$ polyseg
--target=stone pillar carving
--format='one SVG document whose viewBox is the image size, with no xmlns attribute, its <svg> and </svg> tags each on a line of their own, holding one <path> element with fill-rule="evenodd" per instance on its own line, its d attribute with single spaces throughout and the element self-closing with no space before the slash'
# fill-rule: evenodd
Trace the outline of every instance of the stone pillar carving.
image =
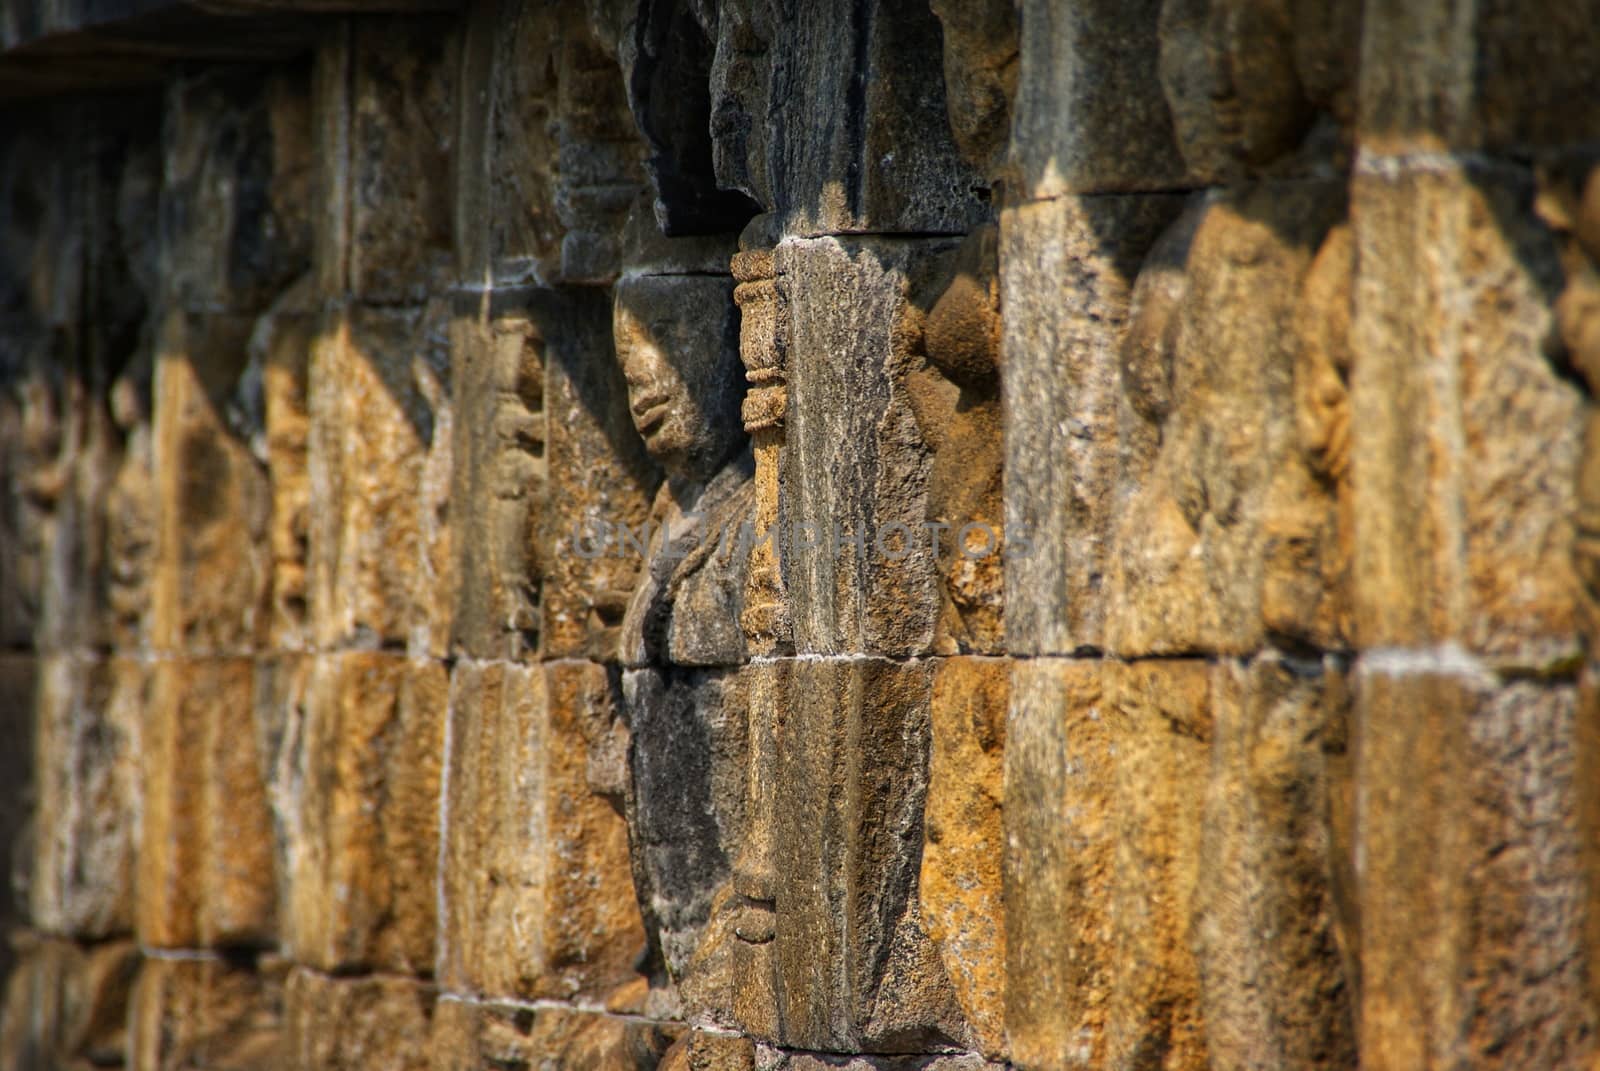
<svg viewBox="0 0 1600 1071">
<path fill-rule="evenodd" d="M 733 295 L 741 311 L 740 355 L 749 385 L 741 413 L 754 450 L 754 501 L 749 522 L 758 541 L 752 550 L 741 625 L 750 654 L 761 659 L 793 653 L 793 634 L 783 585 L 779 523 L 779 473 L 787 405 L 788 313 L 771 248 L 743 249 L 730 261 L 737 286 Z M 748 757 L 744 836 L 732 873 L 736 904 L 732 1015 L 740 1027 L 764 1037 L 776 1037 L 778 1028 L 773 990 L 777 878 L 773 856 L 779 747 L 778 728 L 788 683 L 787 666 L 780 661 L 748 668 Z"/>
<path fill-rule="evenodd" d="M 736 286 L 733 297 L 741 312 L 740 353 L 750 387 L 742 406 L 743 425 L 751 437 L 755 463 L 755 506 L 751 520 L 758 542 L 752 552 L 750 575 L 741 622 L 752 656 L 776 655 L 792 650 L 792 628 L 784 598 L 780 559 L 781 539 L 777 531 L 779 459 L 784 440 L 784 423 L 787 406 L 787 314 L 771 248 L 739 251 L 731 260 Z"/>
</svg>

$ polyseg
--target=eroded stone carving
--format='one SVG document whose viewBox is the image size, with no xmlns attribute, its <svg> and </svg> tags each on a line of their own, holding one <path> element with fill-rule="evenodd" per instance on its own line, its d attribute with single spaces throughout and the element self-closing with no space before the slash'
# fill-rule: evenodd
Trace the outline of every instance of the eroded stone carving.
<svg viewBox="0 0 1600 1071">
<path fill-rule="evenodd" d="M 988 224 L 972 232 L 954 256 L 951 273 L 927 317 L 924 329 L 925 366 L 908 375 L 908 393 L 923 436 L 934 455 L 928 476 L 927 521 L 938 534 L 938 554 L 942 607 L 934 645 L 940 653 L 1000 651 L 1003 645 L 1001 527 L 1001 478 L 1003 459 L 999 389 L 1000 335 L 997 228 Z"/>
<path fill-rule="evenodd" d="M 1349 225 L 1341 222 L 1330 231 L 1311 262 L 1294 311 L 1293 434 L 1297 448 L 1274 473 L 1263 522 L 1264 566 L 1262 613 L 1265 628 L 1296 643 L 1336 650 L 1347 646 L 1351 638 L 1349 572 L 1351 567 L 1350 420 L 1348 385 L 1353 361 L 1349 338 L 1355 246 Z"/>
<path fill-rule="evenodd" d="M 769 55 L 777 30 L 778 14 L 770 0 L 729 0 L 719 6 L 716 45 L 710 73 L 712 154 L 716 179 L 720 186 L 741 191 L 759 204 L 773 205 L 773 187 L 767 164 L 771 148 L 766 116 L 770 99 L 773 64 Z"/>
<path fill-rule="evenodd" d="M 623 687 L 631 740 L 628 814 L 635 880 L 648 929 L 668 975 L 692 1009 L 725 1017 L 727 966 L 727 888 L 744 820 L 747 715 L 737 668 L 746 656 L 740 621 L 749 569 L 749 543 L 739 540 L 739 525 L 751 519 L 753 463 L 738 415 L 741 391 L 733 281 L 724 274 L 683 274 L 686 247 L 669 242 L 642 252 L 646 271 L 624 275 L 615 288 L 614 333 L 634 425 L 666 476 L 649 516 L 647 560 L 622 622 Z M 729 249 L 707 250 L 706 268 L 725 264 Z M 680 269 L 669 274 L 648 274 L 650 266 Z"/>
<path fill-rule="evenodd" d="M 747 209 L 741 216 L 725 218 L 724 226 L 743 224 L 756 211 L 773 212 L 790 235 L 874 231 L 907 233 L 963 231 L 986 216 L 987 182 L 951 135 L 945 87 L 938 63 L 906 64 L 906 56 L 934 56 L 940 52 L 940 24 L 929 5 L 831 0 L 801 7 L 769 0 L 727 0 L 716 5 L 698 5 L 701 29 L 684 35 L 697 49 L 702 32 L 711 41 L 700 78 L 709 78 L 709 169 L 717 185 Z M 960 16 L 965 50 L 959 63 L 994 64 L 989 8 L 1001 6 L 985 2 L 985 12 Z M 973 143 L 977 156 L 993 151 L 1000 122 Z M 653 119 L 635 99 L 642 127 Z"/>
<path fill-rule="evenodd" d="M 1600 394 L 1600 167 L 1592 167 L 1574 181 L 1547 174 L 1537 206 L 1543 219 L 1562 239 L 1560 254 L 1566 276 L 1564 288 L 1556 302 L 1557 352 L 1585 386 L 1589 402 L 1575 491 L 1573 565 L 1583 588 L 1579 606 L 1583 627 L 1591 644 L 1600 639 L 1600 408 L 1593 403 Z"/>
<path fill-rule="evenodd" d="M 123 456 L 110 485 L 107 498 L 108 600 L 114 633 L 120 645 L 136 648 L 146 640 L 145 619 L 150 597 L 150 572 L 153 561 L 156 529 L 151 420 L 153 414 L 151 400 L 153 370 L 149 350 L 141 350 L 111 385 L 109 402 L 112 420 L 123 437 Z"/>
<path fill-rule="evenodd" d="M 772 249 L 743 249 L 732 258 L 732 269 L 738 284 L 733 295 L 741 310 L 740 353 L 750 387 L 741 409 L 745 427 L 753 442 L 755 491 L 751 522 L 756 533 L 777 531 L 779 474 L 787 404 L 788 317 L 785 297 L 779 285 Z M 782 580 L 782 539 L 761 540 L 753 547 L 741 623 L 752 654 L 768 655 L 793 651 L 793 632 Z"/>
<path fill-rule="evenodd" d="M 943 33 L 943 65 L 947 108 L 955 144 L 966 159 L 992 178 L 1003 164 L 1009 141 L 1011 103 L 1016 93 L 1019 70 L 1018 11 L 1014 0 L 930 0 L 930 7 L 941 22 Z"/>
<path fill-rule="evenodd" d="M 1288 338 L 1311 249 L 1339 206 L 1333 191 L 1307 186 L 1291 195 L 1258 191 L 1196 201 L 1156 245 L 1135 288 L 1122 356 L 1123 388 L 1131 412 L 1125 420 L 1126 475 L 1133 490 L 1118 533 L 1119 554 L 1112 570 L 1108 628 L 1110 643 L 1120 652 L 1254 649 L 1261 641 L 1259 540 L 1269 483 L 1287 445 L 1294 357 Z M 1220 301 L 1239 301 L 1250 313 L 1211 314 Z"/>
<path fill-rule="evenodd" d="M 1354 117 L 1353 84 L 1358 62 L 1361 17 L 1359 5 L 1331 3 L 1326 0 L 1165 0 L 1159 17 L 1160 77 L 1180 152 L 1193 175 L 1212 178 L 1233 178 L 1286 163 L 1304 148 L 1308 157 L 1326 156 L 1334 139 L 1316 136 L 1320 116 L 1330 115 L 1335 127 L 1347 127 Z"/>
<path fill-rule="evenodd" d="M 70 436 L 71 417 L 66 411 L 65 385 L 59 371 L 43 354 L 26 354 L 23 374 L 13 388 L 18 420 L 15 443 L 16 547 L 14 564 L 23 621 L 40 622 L 45 607 L 56 511 L 67 488 L 71 465 Z"/>
<path fill-rule="evenodd" d="M 679 236 L 737 230 L 756 212 L 756 206 L 738 188 L 722 188 L 713 160 L 711 72 L 718 40 L 716 6 L 690 0 L 638 0 L 635 17 L 618 50 L 627 83 L 628 97 L 639 131 L 649 148 L 646 165 L 656 197 L 655 216 L 665 234 Z"/>
<path fill-rule="evenodd" d="M 105 522 L 107 585 L 106 595 L 112 643 L 124 649 L 135 649 L 148 643 L 147 615 L 156 536 L 155 493 L 153 465 L 153 321 L 149 311 L 160 289 L 156 268 L 157 251 L 145 223 L 158 204 L 159 174 L 156 154 L 146 147 L 129 151 L 118 180 L 116 220 L 123 277 L 116 295 L 107 297 L 118 305 L 122 322 L 114 324 L 113 345 L 126 346 L 128 352 L 116 354 L 123 364 L 108 388 L 107 406 L 113 427 L 120 440 L 120 454 L 106 490 Z"/>
</svg>

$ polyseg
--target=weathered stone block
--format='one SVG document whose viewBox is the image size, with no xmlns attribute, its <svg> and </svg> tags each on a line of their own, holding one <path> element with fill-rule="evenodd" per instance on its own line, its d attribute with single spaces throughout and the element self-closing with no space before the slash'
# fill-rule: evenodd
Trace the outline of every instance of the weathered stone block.
<svg viewBox="0 0 1600 1071">
<path fill-rule="evenodd" d="M 447 672 L 441 664 L 385 654 L 318 655 L 309 681 L 295 773 L 277 801 L 287 835 L 288 897 L 284 925 L 286 946 L 297 962 L 325 971 L 382 970 L 410 973 L 429 973 L 434 963 L 440 767 L 448 691 Z"/>
<path fill-rule="evenodd" d="M 0 731 L 12 744 L 0 756 L 0 817 L 0 844 L 24 845 L 34 833 L 36 798 L 35 780 L 40 667 L 37 661 L 28 655 L 0 654 Z M 9 879 L 0 885 L 0 923 L 8 931 L 27 919 L 33 860 L 12 860 L 4 875 Z M 14 955 L 8 944 L 0 944 L 0 977 L 9 974 Z"/>
<path fill-rule="evenodd" d="M 554 203 L 558 218 L 566 230 L 561 239 L 560 279 L 565 284 L 603 284 L 615 279 L 622 266 L 617 235 L 630 206 L 646 187 L 642 164 L 645 148 L 628 108 L 624 78 L 615 54 L 593 26 L 595 9 L 591 7 L 582 21 L 569 11 L 563 34 L 558 81 L 559 178 Z"/>
<path fill-rule="evenodd" d="M 310 366 L 321 317 L 316 308 L 311 276 L 307 273 L 286 289 L 254 324 L 249 344 L 250 360 L 261 376 L 261 445 L 251 444 L 264 457 L 270 492 L 270 516 L 265 537 L 271 564 L 270 605 L 266 636 L 271 650 L 304 650 L 310 646 L 308 562 L 313 509 L 309 455 L 312 432 L 310 409 Z"/>
<path fill-rule="evenodd" d="M 959 0 L 931 0 L 930 7 L 940 21 L 945 94 L 952 136 L 963 157 L 991 180 L 1006 166 L 1011 132 L 1011 114 L 1019 78 L 1019 10 L 1012 0 L 980 0 L 976 3 Z"/>
<path fill-rule="evenodd" d="M 594 556 L 579 549 L 585 535 L 631 526 L 636 532 L 648 517 L 661 474 L 646 452 L 629 414 L 627 388 L 613 348 L 612 309 L 603 293 L 572 290 L 526 292 L 528 320 L 543 340 L 546 374 L 545 409 L 548 433 L 546 456 L 551 481 L 547 508 L 535 534 L 539 567 L 543 578 L 543 624 L 541 632 L 546 656 L 616 659 L 620 625 L 643 564 L 641 553 L 614 547 Z"/>
<path fill-rule="evenodd" d="M 85 283 L 84 223 L 88 216 L 85 195 L 88 190 L 75 169 L 84 159 L 87 130 L 82 107 L 59 103 L 43 105 L 34 116 L 15 116 L 4 171 L 4 182 L 19 200 L 13 203 L 22 211 L 7 211 L 5 230 L 10 254 L 1 274 L 10 304 L 26 310 L 21 318 L 33 328 L 63 326 L 74 321 L 83 307 Z"/>
<path fill-rule="evenodd" d="M 779 1037 L 775 915 L 779 868 L 785 858 L 778 839 L 780 738 L 789 703 L 791 672 L 798 663 L 788 660 L 754 662 L 740 671 L 748 710 L 746 745 L 747 760 L 742 828 L 734 848 L 732 897 L 733 941 L 728 1000 L 730 1021 L 748 1036 L 771 1039 Z"/>
<path fill-rule="evenodd" d="M 314 511 L 310 551 L 312 629 L 320 646 L 406 646 L 415 654 L 443 655 L 447 650 L 453 562 L 448 524 L 452 430 L 446 311 L 441 300 L 421 309 L 372 309 L 356 305 L 331 313 L 318 340 L 311 371 L 312 411 L 311 484 L 321 507 Z"/>
<path fill-rule="evenodd" d="M 795 650 L 805 653 L 920 654 L 930 650 L 939 609 L 938 566 L 925 520 L 929 453 L 901 379 L 913 358 L 907 339 L 919 325 L 943 256 L 955 248 L 949 240 L 824 239 L 784 241 L 775 251 L 779 284 L 786 297 L 790 323 L 786 439 L 779 467 L 779 537 L 785 540 L 782 569 L 793 620 Z"/>
<path fill-rule="evenodd" d="M 342 109 L 348 126 L 337 132 L 339 155 L 325 158 L 324 180 L 333 199 L 343 199 L 348 227 L 348 247 L 331 251 L 344 264 L 343 285 L 326 293 L 349 292 L 364 301 L 386 304 L 426 302 L 452 265 L 451 162 L 455 141 L 459 43 L 453 23 L 445 18 L 421 16 L 407 19 L 377 18 L 353 22 L 348 36 L 348 82 L 340 88 L 349 96 Z"/>
<path fill-rule="evenodd" d="M 629 207 L 645 182 L 641 164 L 644 148 L 628 109 L 623 71 L 593 36 L 584 11 L 515 2 L 495 13 L 492 67 L 485 72 L 484 99 L 493 102 L 488 133 L 493 154 L 486 184 L 492 211 L 475 225 L 488 227 L 487 245 L 496 282 L 533 282 L 543 285 L 610 282 L 620 270 L 620 234 Z"/>
<path fill-rule="evenodd" d="M 457 248 L 464 256 L 460 265 L 462 280 L 474 282 L 553 284 L 559 276 L 562 227 L 555 208 L 560 181 L 559 107 L 557 97 L 561 87 L 560 54 L 572 17 L 557 6 L 516 1 L 475 6 L 462 42 L 472 62 L 462 64 L 462 147 L 468 150 L 457 208 Z M 617 88 L 621 89 L 621 71 L 616 71 Z"/>
<path fill-rule="evenodd" d="M 1003 650 L 1004 567 L 1003 514 L 1003 419 L 999 369 L 1002 338 L 998 268 L 998 228 L 989 224 L 970 233 L 949 257 L 927 300 L 927 316 L 921 327 L 920 362 L 913 360 L 903 379 L 920 434 L 931 452 L 926 487 L 926 528 L 941 535 L 935 547 L 941 607 L 933 648 L 939 654 L 997 654 Z"/>
<path fill-rule="evenodd" d="M 67 941 L 30 937 L 18 942 L 22 956 L 15 969 L 7 972 L 3 1007 L 0 1011 L 0 1064 L 23 1071 L 68 1068 L 76 1070 L 124 1063 L 129 999 L 139 964 L 138 951 L 130 941 L 117 941 L 86 946 Z"/>
<path fill-rule="evenodd" d="M 930 710 L 931 748 L 919 890 L 922 916 L 981 1051 L 994 1057 L 1004 1053 L 1005 944 L 1002 869 L 1005 852 L 1002 819 L 1005 729 L 1010 685 L 1010 662 L 1002 660 L 956 658 L 941 662 L 935 670 Z"/>
<path fill-rule="evenodd" d="M 777 729 L 772 834 L 773 890 L 771 985 L 776 1009 L 777 1043 L 805 1049 L 902 1052 L 971 1041 L 956 995 L 922 917 L 918 888 L 928 770 L 929 712 L 934 667 L 926 662 L 896 663 L 877 658 L 795 662 L 788 677 L 786 699 Z"/>
<path fill-rule="evenodd" d="M 626 825 L 616 805 L 589 783 L 592 724 L 609 722 L 610 686 L 603 666 L 576 661 L 528 667 L 458 662 L 452 674 L 447 756 L 439 978 L 450 991 L 523 998 L 593 996 L 628 981 L 645 942 L 630 877 Z"/>
<path fill-rule="evenodd" d="M 166 662 L 153 668 L 152 691 L 139 741 L 139 794 L 142 802 L 136 881 L 136 927 L 140 942 L 149 948 L 198 946 L 198 917 L 203 900 L 203 881 L 194 880 L 202 865 L 203 783 L 192 773 L 203 770 L 202 751 L 206 725 L 204 698 L 187 686 L 212 682 L 186 680 L 202 673 L 181 662 Z M 224 685 L 222 699 L 234 700 Z"/>
<path fill-rule="evenodd" d="M 1362 1065 L 1378 1068 L 1581 1066 L 1593 1055 L 1594 1015 L 1582 955 L 1586 890 L 1575 778 L 1578 697 L 1575 685 L 1498 679 L 1456 653 L 1379 653 L 1364 656 L 1356 670 L 1355 756 L 1360 809 L 1356 843 L 1361 939 L 1360 1053 Z"/>
<path fill-rule="evenodd" d="M 68 431 L 76 415 L 68 399 L 68 380 L 62 368 L 69 358 L 42 328 L 25 316 L 10 316 L 5 319 L 6 356 L 15 369 L 8 374 L 0 410 L 0 441 L 4 446 L 4 466 L 18 475 L 8 478 L 7 493 L 1 501 L 7 552 L 0 556 L 0 581 L 6 586 L 0 610 L 6 640 L 14 647 L 51 646 L 62 595 L 56 549 L 62 534 L 63 495 L 70 485 L 74 445 Z"/>
<path fill-rule="evenodd" d="M 93 372 L 70 368 L 83 356 L 66 347 L 54 348 L 48 359 L 66 362 L 70 369 L 60 376 L 56 453 L 53 459 L 35 455 L 36 468 L 18 477 L 19 489 L 30 501 L 23 509 L 33 516 L 24 523 L 23 540 L 35 544 L 23 553 L 36 556 L 30 564 L 33 591 L 23 596 L 37 608 L 32 635 L 22 642 L 44 650 L 66 651 L 108 645 L 114 628 L 109 602 L 108 534 L 111 520 L 105 500 L 117 461 L 111 426 L 93 386 Z"/>
<path fill-rule="evenodd" d="M 864 7 L 831 1 L 788 17 L 751 3 L 731 4 L 721 11 L 711 68 L 710 124 L 712 162 L 720 188 L 740 190 L 782 219 L 786 234 L 813 235 L 850 232 L 961 233 L 987 215 L 987 182 L 957 151 L 946 112 L 938 21 L 928 7 L 878 0 Z M 666 110 L 660 102 L 648 101 L 645 109 Z M 921 56 L 926 62 L 906 64 L 907 56 Z M 648 131 L 652 120 L 648 114 L 640 120 Z"/>
<path fill-rule="evenodd" d="M 252 964 L 201 957 L 196 959 L 146 959 L 140 968 L 128 1016 L 127 1066 L 133 1071 L 177 1071 L 190 1068 L 205 1068 L 217 1071 L 267 1071 L 287 1065 L 284 1038 L 284 982 L 289 966 L 281 961 L 262 960 Z"/>
<path fill-rule="evenodd" d="M 305 751 L 313 675 L 321 659 L 317 656 L 299 653 L 281 653 L 257 659 L 253 674 L 253 711 L 255 747 L 271 816 L 277 903 L 283 906 L 278 947 L 287 948 L 293 939 L 295 917 L 291 897 L 295 866 L 292 850 L 304 834 L 301 803 L 305 795 Z"/>
<path fill-rule="evenodd" d="M 1594 143 L 1600 136 L 1600 126 L 1589 110 L 1564 107 L 1562 103 L 1588 91 L 1600 74 L 1600 36 L 1590 7 L 1545 2 L 1530 7 L 1501 0 L 1483 0 L 1465 9 L 1433 1 L 1368 9 L 1364 17 L 1359 133 L 1365 151 L 1387 154 L 1411 151 L 1479 150 L 1508 155 Z"/>
<path fill-rule="evenodd" d="M 154 472 L 153 381 L 153 355 L 146 335 L 107 391 L 112 425 L 123 441 L 117 456 L 108 457 L 105 484 L 97 481 L 88 488 L 103 514 L 103 553 L 85 556 L 85 565 L 95 572 L 95 602 L 103 597 L 104 609 L 95 611 L 99 620 L 77 634 L 123 652 L 147 651 L 152 645 L 152 601 L 157 532 L 157 485 Z"/>
<path fill-rule="evenodd" d="M 1163 1 L 1072 3 L 1059 0 L 1029 0 L 1021 5 L 1020 66 L 1012 141 L 1013 164 L 1021 171 L 1025 197 L 1048 198 L 1065 194 L 1169 189 L 1180 183 L 1187 170 L 1178 149 L 1158 74 L 1160 43 L 1158 27 Z"/>
<path fill-rule="evenodd" d="M 1575 657 L 1579 584 L 1572 565 L 1574 489 L 1584 424 L 1583 397 L 1546 356 L 1560 274 L 1553 240 L 1525 207 L 1532 191 L 1526 174 L 1504 168 L 1479 172 L 1435 168 L 1388 177 L 1361 175 L 1354 184 L 1352 211 L 1357 273 L 1351 347 L 1359 357 L 1350 382 L 1350 460 L 1354 525 L 1354 622 L 1360 646 L 1422 646 L 1453 641 L 1502 664 L 1540 669 Z"/>
<path fill-rule="evenodd" d="M 10 201 L 0 220 L 6 265 L 0 272 L 0 315 L 5 340 L 0 345 L 0 469 L 6 470 L 0 515 L 0 640 L 11 646 L 63 650 L 143 641 L 147 591 L 129 592 L 149 575 L 151 493 L 147 479 L 137 493 L 135 473 L 148 470 L 149 358 L 145 326 L 154 232 L 157 123 L 140 103 L 108 105 L 104 111 L 66 102 L 14 117 L 0 177 Z M 139 223 L 135 234 L 122 218 L 125 199 Z M 131 392 L 121 390 L 133 378 L 144 388 Z"/>
<path fill-rule="evenodd" d="M 670 1025 L 597 1013 L 551 1007 L 537 1009 L 479 1004 L 448 998 L 440 1000 L 435 1013 L 431 1065 L 433 1071 L 474 1071 L 487 1067 L 537 1067 L 554 1071 L 630 1071 L 670 1067 L 662 1059 L 679 1031 Z"/>
<path fill-rule="evenodd" d="M 384 976 L 349 978 L 332 977 L 297 966 L 289 971 L 283 993 L 282 1065 L 313 1071 L 349 1071 L 377 1067 L 406 1071 L 425 1071 L 430 1065 L 430 1041 L 436 999 L 431 985 L 402 977 Z"/>
<path fill-rule="evenodd" d="M 0 538 L 4 539 L 7 550 L 0 557 L 0 641 L 14 649 L 31 644 L 39 598 L 39 563 L 42 559 L 41 512 L 15 490 L 8 488 L 7 494 L 0 496 Z M 21 397 L 25 390 L 26 376 L 15 373 L 0 380 L 0 464 L 8 470 L 29 464 L 22 435 L 27 407 Z M 15 338 L 17 331 L 9 322 L 7 334 Z"/>
<path fill-rule="evenodd" d="M 1574 722 L 1574 786 L 1573 801 L 1580 852 L 1579 858 L 1586 890 L 1583 956 L 1588 964 L 1590 992 L 1595 988 L 1594 964 L 1600 961 L 1600 837 L 1596 836 L 1600 828 L 1600 680 L 1592 663 L 1585 668 L 1579 683 L 1578 705 Z"/>
<path fill-rule="evenodd" d="M 455 536 L 454 649 L 474 657 L 521 659 L 539 652 L 544 575 L 550 566 L 541 558 L 537 535 L 548 497 L 545 340 L 532 320 L 515 306 L 487 319 L 484 295 L 458 296 L 451 329 L 453 401 L 456 412 L 489 414 L 487 421 L 455 421 L 450 525 Z"/>
<path fill-rule="evenodd" d="M 692 1030 L 680 1036 L 664 1055 L 657 1071 L 754 1071 L 757 1047 L 749 1038 L 711 1033 L 699 1030 Z"/>
<path fill-rule="evenodd" d="M 628 812 L 633 870 L 647 929 L 691 1016 L 721 1022 L 729 1019 L 735 946 L 731 931 L 738 908 L 728 901 L 748 829 L 749 718 L 747 682 L 740 672 L 648 668 L 623 671 L 623 696 L 628 714 Z"/>
<path fill-rule="evenodd" d="M 152 591 L 152 642 L 157 651 L 214 654 L 249 653 L 265 635 L 272 561 L 265 541 L 271 502 L 263 467 L 248 447 L 257 422 L 240 407 L 248 391 L 248 341 L 253 322 L 248 316 L 216 315 L 170 310 L 158 328 L 154 457 L 157 511 L 156 560 Z"/>
<path fill-rule="evenodd" d="M 1126 334 L 1121 344 L 1119 516 L 1111 531 L 1112 555 L 1106 585 L 1105 646 L 1123 656 L 1209 652 L 1248 654 L 1265 640 L 1263 609 L 1268 518 L 1282 507 L 1273 497 L 1275 475 L 1300 457 L 1295 413 L 1296 315 L 1306 301 L 1305 283 L 1314 255 L 1344 211 L 1343 189 L 1335 184 L 1271 183 L 1193 200 L 1152 249 L 1133 291 Z"/>
<path fill-rule="evenodd" d="M 156 663 L 139 744 L 141 817 L 136 888 L 136 924 L 141 945 L 154 948 L 257 947 L 274 941 L 277 912 L 276 844 L 254 722 L 255 699 L 252 661 L 241 659 L 167 660 Z"/>
<path fill-rule="evenodd" d="M 1213 751 L 1204 797 L 1198 886 L 1195 892 L 1192 942 L 1199 969 L 1206 1036 L 1212 1067 L 1344 1068 L 1356 1063 L 1355 1011 L 1358 979 L 1348 968 L 1358 953 L 1349 880 L 1353 872 L 1352 847 L 1333 818 L 1342 803 L 1348 693 L 1342 670 L 1332 660 L 1304 661 L 1263 654 L 1247 666 L 1226 662 L 1215 672 Z"/>
<path fill-rule="evenodd" d="M 896 1057 L 842 1056 L 786 1051 L 763 1044 L 757 1047 L 752 1067 L 761 1071 L 825 1071 L 830 1068 L 846 1071 L 999 1071 L 1004 1065 L 987 1061 L 975 1054 L 945 1055 L 913 1055 Z"/>
<path fill-rule="evenodd" d="M 1351 416 L 1348 386 L 1354 362 L 1350 333 L 1353 305 L 1355 243 L 1349 223 L 1341 223 L 1331 230 L 1314 255 L 1293 316 L 1295 357 L 1293 395 L 1294 429 L 1292 444 L 1277 466 L 1269 484 L 1261 522 L 1263 564 L 1261 611 L 1267 633 L 1283 642 L 1327 650 L 1347 649 L 1352 643 L 1352 563 L 1355 520 L 1350 469 Z"/>
<path fill-rule="evenodd" d="M 1344 166 L 1348 128 L 1354 120 L 1357 72 L 1363 59 L 1361 9 L 1350 5 L 1277 2 L 1226 5 L 1199 0 L 1143 0 L 1135 4 L 1068 4 L 1045 0 L 1022 4 L 1021 63 L 1011 154 L 1027 197 L 1162 190 L 1232 183 L 1251 175 L 1313 175 Z"/>
<path fill-rule="evenodd" d="M 30 880 L 31 918 L 35 927 L 57 934 L 83 938 L 105 938 L 132 931 L 133 918 L 136 824 L 139 809 L 137 763 L 148 683 L 146 667 L 129 659 L 102 661 L 86 657 L 56 656 L 42 663 L 32 730 L 35 742 L 32 767 L 35 784 L 34 851 Z"/>
<path fill-rule="evenodd" d="M 310 260 L 313 193 L 312 118 L 308 70 L 293 63 L 264 78 L 257 72 L 243 74 L 217 69 L 173 80 L 167 93 L 161 214 L 160 273 L 167 303 L 195 311 L 247 313 L 264 309 L 278 291 L 307 269 Z"/>
<path fill-rule="evenodd" d="M 1110 663 L 1039 659 L 1014 665 L 1005 754 L 1005 936 L 1007 955 L 1006 1027 L 1011 1059 L 1027 1067 L 1124 1066 L 1159 1051 L 1166 1067 L 1206 1067 L 1206 1041 L 1201 1016 L 1198 968 L 1187 938 L 1200 865 L 1201 815 L 1194 802 L 1203 789 L 1212 715 L 1212 670 L 1203 662 Z"/>
<path fill-rule="evenodd" d="M 1177 197 L 1065 198 L 1010 207 L 1000 219 L 1001 308 L 1004 320 L 1002 386 L 1005 418 L 1006 648 L 1021 654 L 1069 654 L 1078 649 L 1103 647 L 1106 583 L 1115 550 L 1111 530 L 1118 511 L 1118 405 L 1120 394 L 1119 348 L 1134 279 L 1149 248 L 1182 207 Z"/>
</svg>

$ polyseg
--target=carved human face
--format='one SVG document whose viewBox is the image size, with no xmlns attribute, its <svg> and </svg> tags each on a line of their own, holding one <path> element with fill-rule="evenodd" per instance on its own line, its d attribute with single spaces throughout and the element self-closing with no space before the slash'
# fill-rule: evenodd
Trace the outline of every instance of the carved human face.
<svg viewBox="0 0 1600 1071">
<path fill-rule="evenodd" d="M 732 279 L 718 276 L 632 276 L 617 283 L 613 321 L 616 349 L 628 387 L 630 415 L 650 454 L 672 475 L 705 478 L 714 473 L 744 439 L 738 408 L 743 391 L 742 370 L 737 351 L 737 320 L 732 298 Z"/>
</svg>

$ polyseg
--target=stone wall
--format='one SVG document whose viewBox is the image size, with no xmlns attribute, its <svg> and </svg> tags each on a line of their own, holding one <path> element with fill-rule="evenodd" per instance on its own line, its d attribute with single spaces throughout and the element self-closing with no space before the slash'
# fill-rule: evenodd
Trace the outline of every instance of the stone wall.
<svg viewBox="0 0 1600 1071">
<path fill-rule="evenodd" d="M 346 0 L 37 0 L 0 15 L 0 724 L 0 831 L 15 877 L 0 890 L 0 1068 L 552 1070 L 1590 1068 L 1600 1053 L 1600 422 L 1600 4 L 1481 0 L 472 0 L 464 4 Z"/>
</svg>

